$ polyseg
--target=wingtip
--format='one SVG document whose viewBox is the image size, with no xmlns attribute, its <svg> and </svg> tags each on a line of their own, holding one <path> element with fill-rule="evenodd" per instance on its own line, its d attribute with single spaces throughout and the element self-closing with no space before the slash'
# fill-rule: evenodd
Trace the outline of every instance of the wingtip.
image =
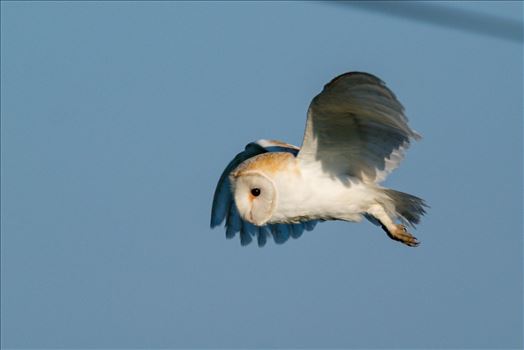
<svg viewBox="0 0 524 350">
<path fill-rule="evenodd" d="M 222 223 L 224 219 L 222 219 L 220 220 L 219 218 L 212 216 L 210 220 L 210 228 L 212 229 L 218 226 Z"/>
<path fill-rule="evenodd" d="M 324 86 L 324 90 L 332 86 L 337 82 L 345 78 L 361 76 L 375 80 L 377 83 L 384 84 L 384 82 L 378 77 L 372 74 L 365 72 L 355 71 L 351 71 L 339 75 L 334 78 L 330 81 Z"/>
<path fill-rule="evenodd" d="M 415 131 L 412 131 L 413 135 L 412 136 L 414 140 L 419 141 L 423 138 L 422 135 Z"/>
</svg>

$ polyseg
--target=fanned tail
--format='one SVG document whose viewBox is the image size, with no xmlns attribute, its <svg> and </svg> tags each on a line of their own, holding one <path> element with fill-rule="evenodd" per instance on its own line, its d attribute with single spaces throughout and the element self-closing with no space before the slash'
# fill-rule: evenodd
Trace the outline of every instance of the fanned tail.
<svg viewBox="0 0 524 350">
<path fill-rule="evenodd" d="M 423 199 L 409 194 L 394 190 L 388 189 L 383 189 L 383 193 L 391 200 L 394 207 L 394 210 L 400 220 L 409 225 L 413 227 L 415 225 L 419 223 L 421 218 L 426 212 L 425 208 L 428 208 L 428 206 Z"/>
</svg>

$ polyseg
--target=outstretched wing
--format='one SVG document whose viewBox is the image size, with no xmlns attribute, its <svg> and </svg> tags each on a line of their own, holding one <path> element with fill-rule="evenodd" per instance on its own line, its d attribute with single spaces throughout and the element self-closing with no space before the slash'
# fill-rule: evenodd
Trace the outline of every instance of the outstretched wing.
<svg viewBox="0 0 524 350">
<path fill-rule="evenodd" d="M 367 182 L 380 182 L 399 164 L 412 139 L 417 139 L 421 137 L 407 125 L 408 120 L 404 114 L 404 108 L 394 95 L 378 77 L 365 73 L 353 72 L 340 75 L 324 86 L 323 91 L 314 98 L 309 107 L 305 135 L 298 157 L 303 162 L 320 162 L 324 171 L 336 176 L 351 176 Z"/>
<path fill-rule="evenodd" d="M 240 241 L 242 245 L 247 245 L 256 237 L 259 246 L 265 246 L 268 236 L 272 236 L 276 244 L 281 244 L 287 241 L 290 237 L 297 238 L 301 236 L 304 230 L 309 231 L 313 229 L 317 221 L 310 221 L 297 224 L 271 224 L 263 226 L 256 226 L 246 221 L 242 220 L 237 210 L 230 187 L 229 174 L 239 165 L 246 160 L 259 154 L 270 152 L 288 152 L 297 155 L 299 148 L 282 142 L 270 140 L 261 140 L 247 144 L 243 152 L 236 155 L 223 172 L 218 182 L 214 195 L 211 216 L 211 227 L 220 226 L 225 219 L 226 237 L 230 239 L 235 237 L 236 233 L 240 233 Z"/>
</svg>

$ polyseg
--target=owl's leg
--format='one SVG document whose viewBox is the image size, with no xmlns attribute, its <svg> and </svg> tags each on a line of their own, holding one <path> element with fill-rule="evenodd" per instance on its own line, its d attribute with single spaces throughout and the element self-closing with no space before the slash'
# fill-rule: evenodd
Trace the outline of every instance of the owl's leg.
<svg viewBox="0 0 524 350">
<path fill-rule="evenodd" d="M 408 232 L 405 226 L 401 224 L 395 224 L 394 219 L 395 218 L 391 218 L 380 204 L 375 204 L 370 206 L 366 213 L 374 217 L 379 223 L 382 228 L 387 234 L 391 239 L 401 242 L 411 247 L 415 247 L 419 245 L 419 241 L 412 234 Z"/>
</svg>

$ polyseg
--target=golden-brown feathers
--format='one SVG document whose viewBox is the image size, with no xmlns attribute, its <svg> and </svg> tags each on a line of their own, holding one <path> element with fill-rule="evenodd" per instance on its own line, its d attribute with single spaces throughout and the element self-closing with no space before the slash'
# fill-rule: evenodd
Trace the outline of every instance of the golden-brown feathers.
<svg viewBox="0 0 524 350">
<path fill-rule="evenodd" d="M 241 175 L 246 172 L 251 171 L 261 171 L 267 174 L 274 174 L 281 171 L 290 171 L 298 173 L 300 172 L 299 168 L 296 162 L 296 158 L 293 154 L 285 152 L 274 152 L 270 153 L 265 153 L 254 157 L 246 161 L 237 168 L 232 175 L 236 177 Z"/>
</svg>

